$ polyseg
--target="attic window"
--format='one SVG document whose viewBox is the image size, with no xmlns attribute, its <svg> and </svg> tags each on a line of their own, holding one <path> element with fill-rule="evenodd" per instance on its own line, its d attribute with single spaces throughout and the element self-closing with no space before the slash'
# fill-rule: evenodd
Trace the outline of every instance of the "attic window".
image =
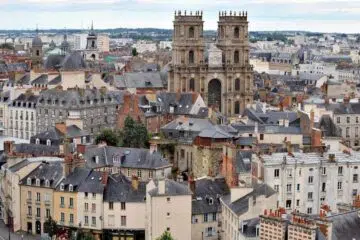
<svg viewBox="0 0 360 240">
<path fill-rule="evenodd" d="M 45 182 L 45 186 L 48 187 L 50 187 L 50 183 L 49 180 L 46 180 Z"/>
<path fill-rule="evenodd" d="M 145 81 L 145 86 L 151 86 L 153 84 L 149 81 Z"/>
<path fill-rule="evenodd" d="M 62 182 L 60 185 L 60 190 L 63 191 L 64 191 L 64 184 Z"/>
<path fill-rule="evenodd" d="M 213 205 L 213 198 L 209 198 L 209 205 Z"/>
<path fill-rule="evenodd" d="M 69 186 L 69 191 L 72 192 L 73 192 L 73 185 L 71 183 Z"/>
<path fill-rule="evenodd" d="M 27 178 L 27 185 L 31 185 L 31 178 Z"/>
<path fill-rule="evenodd" d="M 35 142 L 37 145 L 40 144 L 40 139 L 38 137 L 35 141 Z"/>
<path fill-rule="evenodd" d="M 36 186 L 40 186 L 40 179 L 36 179 Z"/>
<path fill-rule="evenodd" d="M 47 139 L 46 144 L 47 146 L 51 146 L 51 140 Z"/>
<path fill-rule="evenodd" d="M 99 164 L 99 156 L 95 155 L 97 156 L 94 156 L 94 160 L 96 164 Z"/>
</svg>

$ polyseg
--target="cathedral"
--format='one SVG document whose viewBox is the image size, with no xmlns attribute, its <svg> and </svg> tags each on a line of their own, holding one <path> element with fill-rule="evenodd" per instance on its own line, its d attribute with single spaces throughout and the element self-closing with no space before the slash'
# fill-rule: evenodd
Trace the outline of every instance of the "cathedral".
<svg viewBox="0 0 360 240">
<path fill-rule="evenodd" d="M 225 115 L 229 117 L 235 116 L 241 114 L 246 107 L 253 102 L 253 69 L 249 62 L 248 20 L 246 12 L 220 12 L 218 24 L 217 41 L 209 47 L 206 47 L 203 31 L 203 13 L 199 11 L 189 13 L 178 11 L 175 14 L 173 37 L 173 54 L 172 61 L 169 72 L 168 90 L 172 92 L 184 92 L 195 91 L 200 93 L 209 107 L 217 108 Z"/>
</svg>

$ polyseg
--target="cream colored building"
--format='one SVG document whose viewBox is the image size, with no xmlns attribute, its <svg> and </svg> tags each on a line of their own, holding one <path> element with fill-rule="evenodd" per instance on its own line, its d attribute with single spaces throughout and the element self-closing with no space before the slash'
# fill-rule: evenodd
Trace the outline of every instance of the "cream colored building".
<svg viewBox="0 0 360 240">
<path fill-rule="evenodd" d="M 109 35 L 107 34 L 99 34 L 98 37 L 97 42 L 98 40 L 98 48 L 99 52 L 109 52 L 110 48 L 109 41 L 110 43 L 109 39 Z"/>
<path fill-rule="evenodd" d="M 228 240 L 238 239 L 240 234 L 241 229 L 239 228 L 246 220 L 257 217 L 261 213 L 266 209 L 275 209 L 277 204 L 277 193 L 271 188 L 265 184 L 255 186 L 254 188 L 232 188 L 230 194 L 221 198 L 222 212 L 222 227 L 223 235 L 221 239 Z"/>
<path fill-rule="evenodd" d="M 156 181 L 151 180 L 146 187 L 146 240 L 154 240 L 162 235 L 166 231 L 170 232 L 173 238 L 180 240 L 191 239 L 191 213 L 192 205 L 191 192 L 186 185 L 168 179 Z"/>
<path fill-rule="evenodd" d="M 21 230 L 25 231 L 32 234 L 40 234 L 44 233 L 44 223 L 50 216 L 54 216 L 54 204 L 53 200 L 54 194 L 54 190 L 63 177 L 63 167 L 61 162 L 43 162 L 29 174 L 20 181 L 20 194 L 21 226 Z"/>
<path fill-rule="evenodd" d="M 17 163 L 13 164 L 6 164 L 1 167 L 0 182 L 1 190 L 0 194 L 2 206 L 0 215 L 1 215 L 5 223 L 8 224 L 9 220 L 12 221 L 12 230 L 17 231 L 21 229 L 20 199 L 20 188 L 19 181 L 23 178 L 36 168 L 42 163 L 39 161 L 32 162 L 26 159 L 18 159 Z"/>
</svg>

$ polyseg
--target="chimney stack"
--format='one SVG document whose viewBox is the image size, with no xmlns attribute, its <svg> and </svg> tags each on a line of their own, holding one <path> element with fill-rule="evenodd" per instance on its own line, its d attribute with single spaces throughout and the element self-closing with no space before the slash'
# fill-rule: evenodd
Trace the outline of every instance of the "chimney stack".
<svg viewBox="0 0 360 240">
<path fill-rule="evenodd" d="M 81 154 L 79 153 L 84 154 L 86 149 L 86 145 L 82 144 L 77 144 L 76 149 L 77 147 L 77 153 L 78 153 Z"/>
<path fill-rule="evenodd" d="M 189 175 L 189 179 L 188 182 L 189 188 L 191 191 L 193 195 L 194 196 L 195 196 L 196 184 L 196 180 L 195 182 L 194 178 L 192 174 L 190 177 Z"/>
<path fill-rule="evenodd" d="M 139 180 L 137 176 L 132 176 L 132 182 L 131 180 L 132 188 L 137 191 L 138 189 L 139 184 Z"/>
<path fill-rule="evenodd" d="M 166 182 L 165 184 L 165 179 L 162 179 L 158 181 L 158 193 L 161 195 L 165 194 L 165 186 Z"/>
<path fill-rule="evenodd" d="M 4 151 L 6 155 L 12 155 L 14 146 L 14 141 L 4 141 L 3 148 L 4 146 Z"/>
</svg>

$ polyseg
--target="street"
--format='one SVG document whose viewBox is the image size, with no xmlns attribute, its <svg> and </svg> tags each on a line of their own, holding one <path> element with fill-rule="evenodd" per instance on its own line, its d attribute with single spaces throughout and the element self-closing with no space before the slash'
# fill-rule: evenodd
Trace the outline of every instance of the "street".
<svg viewBox="0 0 360 240">
<path fill-rule="evenodd" d="M 39 240 L 40 238 L 38 235 L 36 238 L 36 236 L 25 234 L 23 234 L 23 238 L 21 238 L 21 234 L 11 233 L 11 240 Z M 0 222 L 0 240 L 9 240 L 9 236 L 8 229 L 2 220 Z"/>
</svg>

